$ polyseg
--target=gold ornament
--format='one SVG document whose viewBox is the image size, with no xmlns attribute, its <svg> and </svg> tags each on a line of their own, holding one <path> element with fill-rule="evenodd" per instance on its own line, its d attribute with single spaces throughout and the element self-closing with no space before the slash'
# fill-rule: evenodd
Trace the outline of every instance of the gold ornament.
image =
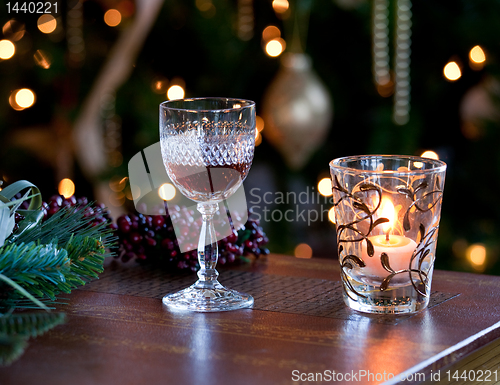
<svg viewBox="0 0 500 385">
<path fill-rule="evenodd" d="M 262 116 L 265 122 L 266 128 L 263 132 L 267 140 L 280 151 L 289 167 L 294 170 L 300 170 L 306 163 L 312 154 L 321 144 L 326 136 L 333 117 L 333 102 L 326 88 L 311 68 L 311 60 L 307 55 L 300 53 L 287 53 L 282 56 L 281 66 L 275 78 L 270 85 L 265 94 L 263 99 Z"/>
</svg>

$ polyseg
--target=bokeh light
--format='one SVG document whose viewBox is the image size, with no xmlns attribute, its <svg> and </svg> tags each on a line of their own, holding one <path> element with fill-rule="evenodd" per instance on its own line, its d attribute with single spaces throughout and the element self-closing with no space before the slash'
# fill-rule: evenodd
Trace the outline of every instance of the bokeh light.
<svg viewBox="0 0 500 385">
<path fill-rule="evenodd" d="M 160 186 L 158 190 L 158 194 L 160 198 L 166 201 L 172 200 L 175 196 L 176 194 L 176 190 L 174 186 L 169 183 L 165 183 Z"/>
<path fill-rule="evenodd" d="M 19 106 L 16 101 L 15 98 L 16 94 L 18 90 L 12 91 L 9 97 L 9 103 L 12 108 L 17 111 L 21 111 L 25 109 L 24 108 Z"/>
<path fill-rule="evenodd" d="M 196 0 L 195 3 L 196 6 L 200 11 L 205 18 L 211 18 L 215 16 L 216 12 L 216 8 L 214 4 L 213 5 L 212 0 Z"/>
<path fill-rule="evenodd" d="M 213 5 L 211 0 L 196 0 L 195 3 L 196 7 L 202 12 L 205 12 L 210 10 L 210 9 Z"/>
<path fill-rule="evenodd" d="M 158 77 L 154 79 L 153 80 L 151 85 L 152 91 L 158 94 L 163 94 L 167 92 L 168 87 L 169 83 L 168 79 L 162 77 Z"/>
<path fill-rule="evenodd" d="M 376 87 L 379 94 L 381 96 L 385 98 L 392 96 L 394 94 L 395 86 L 394 82 L 392 80 L 388 80 L 388 81 L 382 84 L 381 83 L 377 83 Z"/>
<path fill-rule="evenodd" d="M 476 71 L 482 70 L 484 66 L 486 61 L 486 55 L 483 49 L 478 45 L 477 45 L 471 49 L 469 53 L 469 67 Z"/>
<path fill-rule="evenodd" d="M 262 134 L 261 136 L 260 132 L 256 131 L 255 145 L 256 147 L 260 145 L 262 142 Z"/>
<path fill-rule="evenodd" d="M 455 61 L 451 61 L 445 65 L 444 70 L 443 68 L 443 73 L 446 79 L 450 81 L 454 81 L 458 80 L 461 76 L 461 71 L 459 66 Z"/>
<path fill-rule="evenodd" d="M 262 132 L 264 128 L 264 122 L 263 118 L 257 115 L 256 118 L 256 128 L 258 132 Z"/>
<path fill-rule="evenodd" d="M 167 97 L 169 100 L 182 99 L 184 98 L 185 94 L 185 92 L 183 88 L 179 85 L 174 85 L 170 87 L 167 92 Z"/>
<path fill-rule="evenodd" d="M 13 41 L 17 41 L 21 39 L 24 35 L 26 31 L 25 28 L 25 24 L 14 19 L 10 19 L 12 20 L 7 21 L 2 28 L 3 33 L 6 38 Z"/>
<path fill-rule="evenodd" d="M 6 60 L 11 58 L 15 53 L 15 45 L 9 40 L 4 39 L 6 40 L 0 40 L 0 59 Z"/>
<path fill-rule="evenodd" d="M 276 13 L 285 13 L 289 8 L 289 2 L 286 0 L 273 0 L 272 5 L 273 8 Z"/>
<path fill-rule="evenodd" d="M 483 125 L 475 121 L 463 121 L 461 125 L 461 131 L 465 138 L 475 141 L 483 137 L 485 133 L 485 129 Z"/>
<path fill-rule="evenodd" d="M 75 191 L 75 186 L 74 182 L 70 179 L 68 178 L 64 178 L 59 182 L 58 189 L 59 194 L 65 196 L 63 197 L 68 198 L 74 195 Z"/>
<path fill-rule="evenodd" d="M 432 159 L 439 160 L 439 157 L 437 153 L 433 151 L 429 150 L 426 151 L 421 154 L 422 159 L 423 158 L 428 158 Z"/>
<path fill-rule="evenodd" d="M 484 271 L 487 259 L 487 251 L 485 246 L 481 244 L 471 244 L 466 250 L 466 256 L 469 261 L 474 269 L 478 271 Z"/>
<path fill-rule="evenodd" d="M 469 59 L 475 63 L 481 63 L 485 62 L 486 58 L 485 54 L 482 48 L 478 45 L 476 45 L 476 46 L 472 48 L 469 54 Z"/>
<path fill-rule="evenodd" d="M 110 179 L 109 184 L 111 190 L 115 192 L 119 192 L 124 190 L 126 186 L 127 180 L 128 182 L 128 177 L 124 177 L 122 178 L 118 176 L 115 176 Z"/>
<path fill-rule="evenodd" d="M 42 14 L 38 19 L 37 24 L 38 28 L 42 33 L 49 34 L 53 32 L 54 32 L 57 27 L 57 22 L 53 15 L 47 14 Z"/>
<path fill-rule="evenodd" d="M 318 183 L 317 187 L 320 194 L 326 197 L 333 195 L 332 194 L 332 183 L 330 178 L 322 178 Z"/>
<path fill-rule="evenodd" d="M 270 25 L 265 28 L 262 33 L 262 40 L 267 43 L 268 42 L 273 39 L 275 39 L 281 37 L 281 34 L 280 30 L 276 26 Z"/>
<path fill-rule="evenodd" d="M 29 89 L 25 88 L 24 89 L 20 89 L 16 94 L 15 98 L 16 102 L 20 107 L 24 108 L 28 108 L 30 107 L 34 104 L 35 100 L 35 95 L 33 91 Z"/>
<path fill-rule="evenodd" d="M 121 13 L 116 9 L 109 9 L 104 15 L 104 22 L 109 26 L 113 27 L 117 26 L 121 23 L 122 17 Z"/>
<path fill-rule="evenodd" d="M 266 54 L 272 57 L 276 57 L 280 55 L 285 49 L 286 45 L 284 40 L 280 38 L 276 38 L 268 42 L 265 47 Z"/>
<path fill-rule="evenodd" d="M 328 215 L 329 221 L 333 223 L 334 224 L 336 223 L 335 212 L 335 208 L 333 207 L 328 211 Z"/>
<path fill-rule="evenodd" d="M 301 243 L 296 246 L 294 252 L 295 257 L 299 258 L 308 259 L 312 258 L 313 252 L 312 248 L 307 244 L 305 243 Z"/>
<path fill-rule="evenodd" d="M 35 53 L 33 57 L 36 64 L 41 67 L 45 69 L 49 69 L 52 63 L 50 56 L 47 52 L 39 49 Z"/>
</svg>

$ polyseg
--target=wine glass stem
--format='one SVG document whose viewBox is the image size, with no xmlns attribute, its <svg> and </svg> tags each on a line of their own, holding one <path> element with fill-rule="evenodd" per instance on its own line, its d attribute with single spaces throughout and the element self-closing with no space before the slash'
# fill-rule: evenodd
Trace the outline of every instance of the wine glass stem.
<svg viewBox="0 0 500 385">
<path fill-rule="evenodd" d="M 218 247 L 215 229 L 213 223 L 213 217 L 218 207 L 217 203 L 198 203 L 197 206 L 198 211 L 202 214 L 202 224 L 198 247 L 198 258 L 200 266 L 200 270 L 197 272 L 199 279 L 196 286 L 207 288 L 214 288 L 214 285 L 218 283 L 217 278 L 219 275 L 215 268 L 218 260 Z"/>
</svg>

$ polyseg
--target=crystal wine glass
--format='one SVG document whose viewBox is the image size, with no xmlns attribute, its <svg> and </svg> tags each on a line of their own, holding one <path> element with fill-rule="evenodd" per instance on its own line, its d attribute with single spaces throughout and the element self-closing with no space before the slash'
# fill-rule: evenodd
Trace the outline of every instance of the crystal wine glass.
<svg viewBox="0 0 500 385">
<path fill-rule="evenodd" d="M 226 98 L 201 98 L 177 100 L 164 102 L 160 105 L 160 136 L 163 161 L 169 177 L 182 194 L 197 203 L 197 208 L 202 216 L 201 232 L 198 244 L 198 258 L 200 266 L 197 282 L 187 288 L 164 297 L 163 303 L 173 309 L 205 312 L 233 310 L 252 306 L 254 300 L 250 295 L 226 288 L 218 282 L 218 273 L 215 269 L 218 257 L 218 247 L 213 218 L 218 208 L 218 204 L 233 194 L 246 178 L 253 159 L 255 144 L 255 103 L 251 101 Z"/>
</svg>

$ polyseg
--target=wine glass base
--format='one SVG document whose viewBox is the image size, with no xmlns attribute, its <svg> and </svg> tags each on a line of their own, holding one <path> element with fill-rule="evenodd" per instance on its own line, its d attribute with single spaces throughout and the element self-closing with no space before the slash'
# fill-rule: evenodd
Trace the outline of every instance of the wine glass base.
<svg viewBox="0 0 500 385">
<path fill-rule="evenodd" d="M 200 312 L 212 312 L 227 311 L 252 307 L 254 300 L 252 296 L 238 291 L 226 288 L 219 283 L 213 284 L 211 288 L 204 287 L 197 282 L 191 286 L 175 293 L 167 295 L 163 298 L 162 302 L 171 310 L 182 310 Z"/>
</svg>

